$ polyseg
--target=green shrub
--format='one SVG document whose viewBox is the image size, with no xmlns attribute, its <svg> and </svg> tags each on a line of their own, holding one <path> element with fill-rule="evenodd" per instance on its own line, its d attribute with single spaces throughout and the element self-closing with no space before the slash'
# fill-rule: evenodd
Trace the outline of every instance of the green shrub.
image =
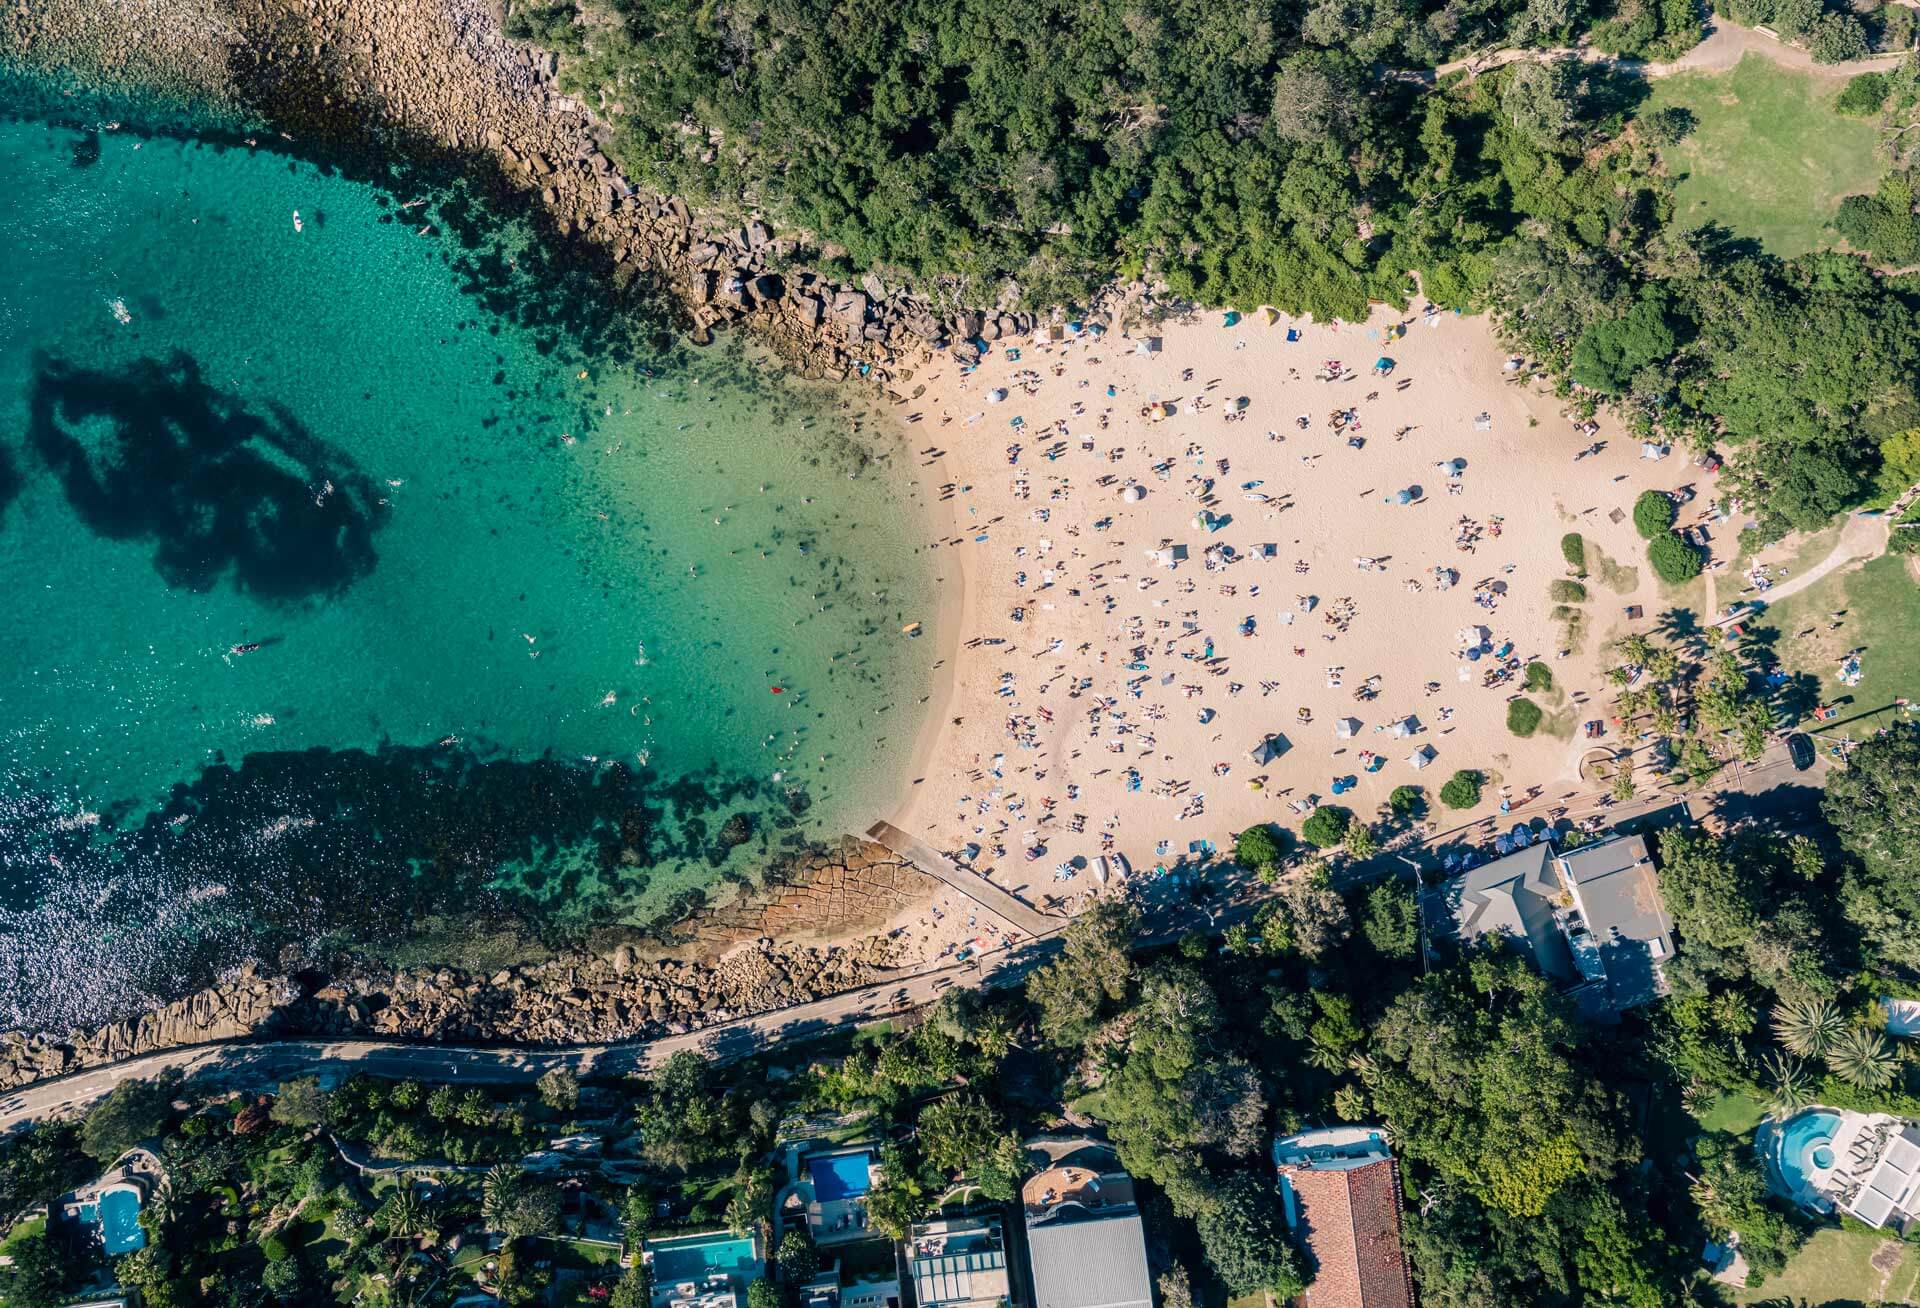
<svg viewBox="0 0 1920 1308">
<path fill-rule="evenodd" d="M 1302 838 L 1319 849 L 1331 848 L 1340 845 L 1352 820 L 1351 811 L 1336 805 L 1323 805 L 1316 809 L 1307 819 L 1302 828 Z"/>
<path fill-rule="evenodd" d="M 1261 824 L 1243 830 L 1236 836 L 1234 851 L 1235 861 L 1247 868 L 1256 870 L 1275 867 L 1282 857 L 1282 847 L 1280 841 L 1269 826 Z"/>
<path fill-rule="evenodd" d="M 1890 91 L 1887 79 L 1882 73 L 1869 72 L 1857 75 L 1850 79 L 1835 103 L 1835 110 L 1846 117 L 1864 118 L 1880 113 Z"/>
<path fill-rule="evenodd" d="M 1507 718 L 1507 725 L 1512 734 L 1523 738 L 1532 736 L 1538 728 L 1542 718 L 1542 712 L 1538 705 L 1523 697 L 1514 700 L 1510 703 Z"/>
<path fill-rule="evenodd" d="M 1671 529 L 1677 512 L 1671 497 L 1659 490 L 1647 490 L 1638 497 L 1633 507 L 1633 519 L 1636 529 L 1643 538 L 1651 541 Z"/>
<path fill-rule="evenodd" d="M 266 1236 L 258 1243 L 263 1257 L 269 1263 L 281 1262 L 292 1256 L 292 1251 L 286 1239 L 279 1232 Z"/>
<path fill-rule="evenodd" d="M 1582 582 L 1568 578 L 1561 578 L 1550 582 L 1549 597 L 1557 603 L 1576 603 L 1585 601 L 1589 595 Z"/>
<path fill-rule="evenodd" d="M 1440 800 L 1449 807 L 1457 809 L 1469 809 L 1480 803 L 1482 780 L 1481 774 L 1473 770 L 1459 770 L 1440 789 Z"/>
<path fill-rule="evenodd" d="M 1586 575 L 1586 563 L 1583 537 L 1578 533 L 1568 533 L 1562 537 L 1561 546 L 1563 557 L 1568 565 L 1580 576 Z"/>
<path fill-rule="evenodd" d="M 1904 265 L 1920 257 L 1920 217 L 1912 212 L 1912 185 L 1896 173 L 1884 180 L 1877 195 L 1850 195 L 1843 199 L 1834 220 L 1835 227 L 1851 246 L 1869 254 L 1876 262 Z"/>
<path fill-rule="evenodd" d="M 1525 665 L 1525 688 L 1529 691 L 1543 691 L 1550 690 L 1554 684 L 1551 669 L 1544 663 L 1536 661 Z"/>
<path fill-rule="evenodd" d="M 1679 584 L 1698 576 L 1702 569 L 1702 562 L 1699 552 L 1691 545 L 1669 530 L 1652 540 L 1648 553 L 1649 561 L 1656 574 L 1667 584 Z"/>
<path fill-rule="evenodd" d="M 1413 785 L 1399 785 L 1389 795 L 1388 804 L 1390 811 L 1399 816 L 1407 818 L 1417 818 L 1423 815 L 1426 810 L 1427 804 L 1421 787 Z"/>
<path fill-rule="evenodd" d="M 1551 620 L 1558 622 L 1571 622 L 1579 615 L 1577 611 L 1564 605 L 1557 605 L 1550 612 L 1549 616 Z"/>
</svg>

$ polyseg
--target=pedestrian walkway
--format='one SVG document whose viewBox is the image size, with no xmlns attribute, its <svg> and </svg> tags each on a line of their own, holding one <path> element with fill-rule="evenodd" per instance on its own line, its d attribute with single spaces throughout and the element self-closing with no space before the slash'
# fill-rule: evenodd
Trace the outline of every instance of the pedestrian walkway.
<svg viewBox="0 0 1920 1308">
<path fill-rule="evenodd" d="M 1032 937 L 1047 935 L 1061 925 L 1061 920 L 1040 911 L 976 873 L 964 869 L 919 838 L 881 820 L 865 832 L 866 838 L 911 861 L 923 871 L 935 877 L 1005 922 Z"/>
</svg>

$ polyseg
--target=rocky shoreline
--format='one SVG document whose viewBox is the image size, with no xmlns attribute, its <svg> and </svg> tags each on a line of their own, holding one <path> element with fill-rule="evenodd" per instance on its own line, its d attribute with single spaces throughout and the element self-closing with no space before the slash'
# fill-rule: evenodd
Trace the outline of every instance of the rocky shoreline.
<svg viewBox="0 0 1920 1308">
<path fill-rule="evenodd" d="M 96 0 L 8 0 L 0 10 L 0 56 L 31 67 L 63 70 L 217 104 L 262 122 L 294 143 L 397 154 L 431 154 L 495 172 L 504 184 L 538 199 L 555 235 L 597 260 L 615 287 L 643 280 L 669 293 L 696 343 L 727 327 L 745 332 L 803 375 L 834 379 L 861 378 L 900 403 L 917 367 L 937 349 L 969 354 L 974 337 L 992 340 L 1032 330 L 1031 313 L 939 312 L 926 300 L 869 272 L 855 284 L 840 283 L 794 263 L 802 244 L 753 214 L 742 221 L 694 212 L 681 198 L 651 194 L 632 187 L 604 152 L 607 127 L 555 86 L 556 58 L 505 38 L 496 12 L 477 0 L 164 0 L 150 7 L 99 4 Z"/>
<path fill-rule="evenodd" d="M 603 151 L 606 127 L 555 87 L 556 58 L 508 40 L 485 0 L 160 0 L 140 6 L 85 0 L 0 0 L 0 58 L 25 68 L 171 96 L 216 108 L 235 123 L 261 124 L 261 144 L 326 158 L 423 159 L 534 199 L 547 234 L 602 278 L 609 291 L 663 290 L 696 343 L 729 327 L 766 346 L 802 376 L 862 380 L 895 402 L 936 349 L 971 357 L 974 337 L 992 340 L 1032 330 L 1032 314 L 935 311 L 928 301 L 871 274 L 845 285 L 796 264 L 802 244 L 756 215 L 721 219 L 630 186 Z M 860 934 L 931 898 L 933 882 L 880 847 L 850 844 L 807 861 L 763 892 L 696 914 L 674 929 L 681 958 L 642 959 L 628 943 L 473 977 L 450 969 L 333 976 L 267 977 L 253 971 L 139 1017 L 64 1036 L 0 1034 L 0 1090 L 177 1045 L 271 1035 L 321 1035 L 496 1043 L 567 1044 L 659 1036 L 869 983 L 901 963 L 892 938 Z"/>
<path fill-rule="evenodd" d="M 442 968 L 335 976 L 264 976 L 251 964 L 222 983 L 140 1016 L 59 1037 L 0 1032 L 0 1093 L 46 1079 L 170 1048 L 215 1041 L 283 1037 L 357 1037 L 449 1043 L 544 1046 L 601 1043 L 683 1033 L 749 1014 L 792 1006 L 883 980 L 906 963 L 897 933 L 853 935 L 930 898 L 932 880 L 879 846 L 850 842 L 815 859 L 765 896 L 697 914 L 680 929 L 693 945 L 692 957 L 649 956 L 622 942 L 605 954 L 578 952 L 482 975 Z"/>
</svg>

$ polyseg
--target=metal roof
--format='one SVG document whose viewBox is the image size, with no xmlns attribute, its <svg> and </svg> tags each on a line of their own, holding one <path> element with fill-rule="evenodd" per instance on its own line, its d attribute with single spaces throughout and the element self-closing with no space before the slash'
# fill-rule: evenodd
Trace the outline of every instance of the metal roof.
<svg viewBox="0 0 1920 1308">
<path fill-rule="evenodd" d="M 1035 1308 L 1151 1308 L 1153 1292 L 1147 1266 L 1142 1222 L 1136 1210 L 1105 1215 L 1092 1213 L 1080 1218 L 1064 1212 L 1041 1224 L 1028 1226 L 1027 1236 L 1034 1283 Z"/>
</svg>

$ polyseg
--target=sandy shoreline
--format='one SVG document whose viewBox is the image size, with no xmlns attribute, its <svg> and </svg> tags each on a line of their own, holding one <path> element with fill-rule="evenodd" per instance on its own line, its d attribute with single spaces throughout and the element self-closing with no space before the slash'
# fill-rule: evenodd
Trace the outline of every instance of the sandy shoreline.
<svg viewBox="0 0 1920 1308">
<path fill-rule="evenodd" d="M 942 585 L 963 592 L 956 631 L 944 606 L 938 630 L 953 650 L 915 752 L 914 776 L 889 820 L 949 852 L 980 846 L 974 865 L 1035 904 L 1070 911 L 1098 888 L 1091 862 L 1119 853 L 1137 873 L 1178 866 L 1197 840 L 1225 848 L 1234 831 L 1259 820 L 1297 829 L 1311 803 L 1332 801 L 1370 820 L 1396 785 L 1422 785 L 1430 801 L 1455 769 L 1480 770 L 1491 782 L 1476 810 L 1435 812 L 1446 824 L 1495 815 L 1504 797 L 1517 820 L 1542 814 L 1578 781 L 1586 721 L 1602 717 L 1602 644 L 1627 630 L 1651 630 L 1661 610 L 1703 600 L 1703 582 L 1668 594 L 1650 574 L 1629 510 L 1641 489 L 1697 489 L 1681 523 L 1703 516 L 1710 479 L 1678 453 L 1653 461 L 1607 417 L 1580 431 L 1540 381 L 1516 381 L 1488 321 L 1417 306 L 1353 326 L 1246 317 L 1230 328 L 1219 310 L 1154 329 L 1158 352 L 1137 353 L 1140 333 L 999 342 L 975 370 L 937 360 L 902 425 L 936 516 Z M 1511 735 L 1505 717 L 1523 671 L 1483 686 L 1486 670 L 1509 660 L 1545 662 L 1556 685 L 1534 696 L 1548 722 L 1531 740 Z M 1566 645 L 1548 584 L 1567 575 L 1559 538 L 1575 530 L 1590 546 L 1583 634 Z M 1287 746 L 1276 760 L 1257 766 L 1248 753 L 1271 732 Z M 1184 544 L 1188 557 L 1167 569 L 1146 552 Z M 1331 359 L 1345 365 L 1341 381 L 1313 377 Z M 1225 522 L 1214 531 L 1194 523 L 1202 509 Z M 1233 551 L 1209 568 L 1205 551 L 1219 544 Z M 1431 766 L 1411 767 L 1414 750 L 1432 751 Z M 1174 409 L 1157 421 L 1144 412 L 1162 401 Z"/>
</svg>

